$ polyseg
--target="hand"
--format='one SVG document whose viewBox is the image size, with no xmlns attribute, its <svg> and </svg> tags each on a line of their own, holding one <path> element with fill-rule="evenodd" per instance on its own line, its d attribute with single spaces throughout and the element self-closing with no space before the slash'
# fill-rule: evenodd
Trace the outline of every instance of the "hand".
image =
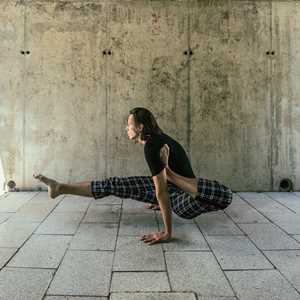
<svg viewBox="0 0 300 300">
<path fill-rule="evenodd" d="M 170 152 L 169 147 L 167 144 L 163 144 L 165 145 L 160 149 L 160 157 L 162 161 L 165 165 L 166 166 L 168 166 L 169 152 Z"/>
<path fill-rule="evenodd" d="M 164 242 L 169 242 L 171 239 L 171 235 L 163 231 L 159 232 L 156 232 L 148 234 L 146 234 L 140 237 L 140 240 L 143 240 L 146 244 L 148 241 L 148 245 L 151 245 L 155 243 Z"/>
</svg>

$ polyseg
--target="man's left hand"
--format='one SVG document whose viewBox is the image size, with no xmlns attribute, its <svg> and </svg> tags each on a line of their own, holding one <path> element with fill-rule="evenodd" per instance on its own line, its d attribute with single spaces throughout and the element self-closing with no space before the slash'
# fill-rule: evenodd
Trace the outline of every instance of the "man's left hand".
<svg viewBox="0 0 300 300">
<path fill-rule="evenodd" d="M 159 232 L 156 232 L 148 234 L 146 234 L 140 237 L 140 240 L 144 241 L 144 242 L 149 244 L 147 245 L 151 245 L 155 243 L 164 242 L 169 242 L 171 239 L 171 235 L 163 231 Z"/>
</svg>

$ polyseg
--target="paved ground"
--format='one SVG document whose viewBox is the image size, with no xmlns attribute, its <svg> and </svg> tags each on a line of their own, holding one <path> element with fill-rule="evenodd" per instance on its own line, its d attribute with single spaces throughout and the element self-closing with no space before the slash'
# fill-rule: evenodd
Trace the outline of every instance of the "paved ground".
<svg viewBox="0 0 300 300">
<path fill-rule="evenodd" d="M 290 193 L 235 193 L 232 204 L 226 210 L 203 215 L 191 220 L 184 220 L 173 215 L 174 242 L 166 244 L 158 244 L 150 246 L 138 240 L 139 235 L 160 229 L 163 223 L 160 213 L 144 208 L 144 204 L 130 199 L 122 199 L 110 196 L 97 201 L 91 198 L 68 195 L 61 196 L 54 200 L 48 199 L 47 192 L 15 192 L 3 194 L 0 199 L 0 300 L 23 299 L 33 300 L 37 299 L 58 300 L 66 299 L 139 300 L 189 300 L 276 299 L 291 300 L 300 299 L 300 192 Z"/>
</svg>

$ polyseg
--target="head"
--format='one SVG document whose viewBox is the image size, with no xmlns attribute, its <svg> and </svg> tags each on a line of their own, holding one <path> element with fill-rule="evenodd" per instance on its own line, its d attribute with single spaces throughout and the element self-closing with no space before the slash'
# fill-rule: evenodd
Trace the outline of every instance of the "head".
<svg viewBox="0 0 300 300">
<path fill-rule="evenodd" d="M 148 109 L 141 107 L 137 107 L 130 110 L 127 122 L 128 123 L 126 129 L 129 139 L 133 139 L 136 143 L 145 144 L 148 138 L 153 134 L 159 134 L 163 133 L 163 132 L 158 125 L 152 113 Z"/>
</svg>

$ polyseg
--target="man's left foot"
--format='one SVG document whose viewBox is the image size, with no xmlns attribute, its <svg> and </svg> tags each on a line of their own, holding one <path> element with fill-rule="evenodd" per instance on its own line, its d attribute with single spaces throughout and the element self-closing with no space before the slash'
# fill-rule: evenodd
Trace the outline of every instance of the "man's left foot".
<svg viewBox="0 0 300 300">
<path fill-rule="evenodd" d="M 37 174 L 33 174 L 33 176 L 34 178 L 39 180 L 44 183 L 48 186 L 48 193 L 50 197 L 50 198 L 54 199 L 55 198 L 61 194 L 60 191 L 60 184 L 56 181 L 52 179 L 46 177 L 41 174 L 35 175 Z"/>
<path fill-rule="evenodd" d="M 160 210 L 160 209 L 159 205 L 153 204 L 146 204 L 145 207 L 149 209 L 156 210 Z"/>
</svg>

